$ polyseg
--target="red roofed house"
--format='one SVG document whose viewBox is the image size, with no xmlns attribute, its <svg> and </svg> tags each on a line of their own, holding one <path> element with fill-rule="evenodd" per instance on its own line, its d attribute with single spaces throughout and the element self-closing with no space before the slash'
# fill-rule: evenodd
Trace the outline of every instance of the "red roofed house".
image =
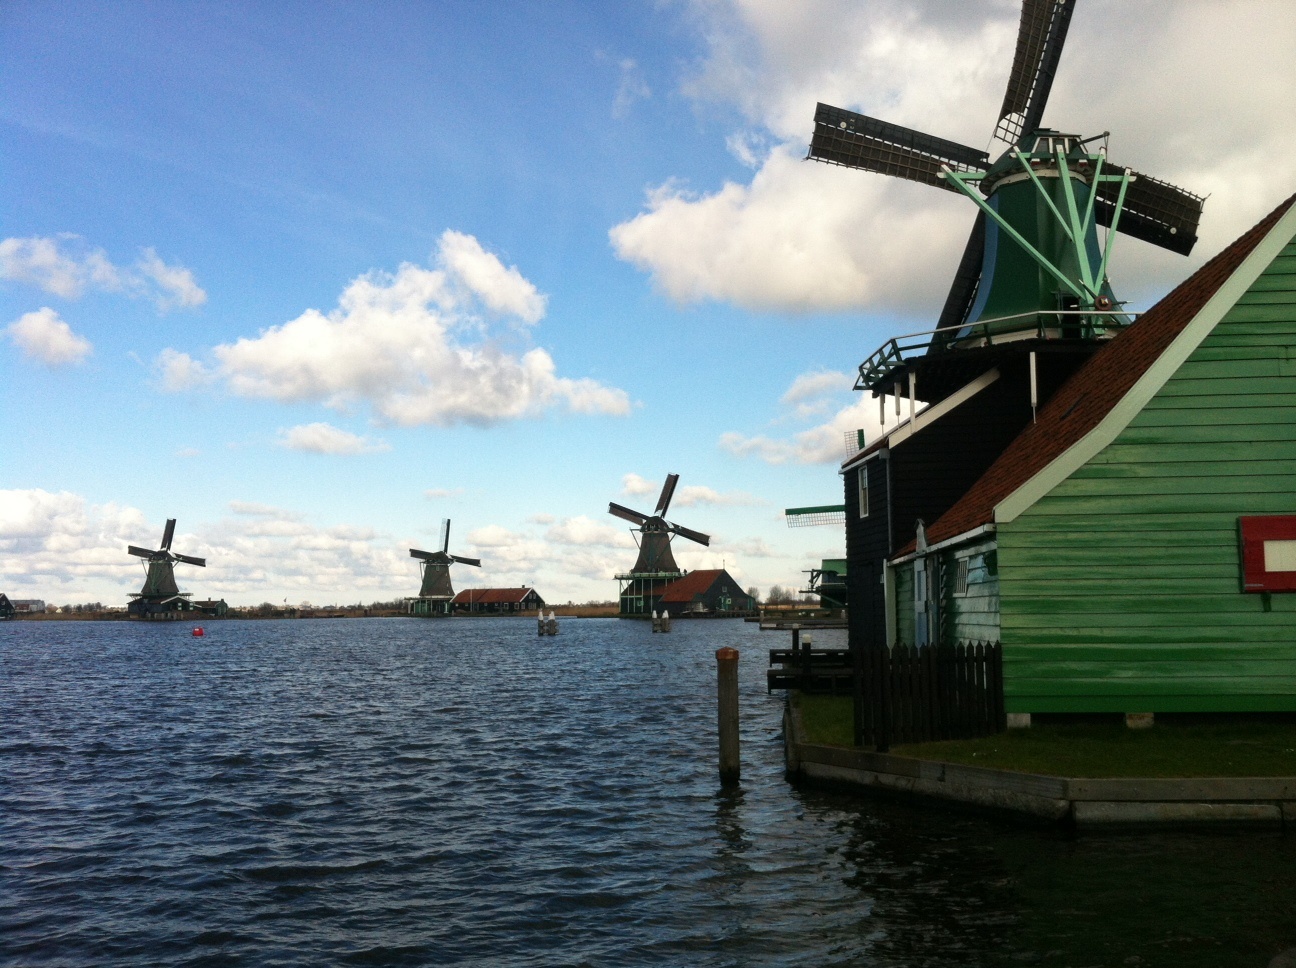
<svg viewBox="0 0 1296 968">
<path fill-rule="evenodd" d="M 473 613 L 509 613 L 527 611 L 534 611 L 543 607 L 545 603 L 533 588 L 521 587 L 517 588 L 471 588 L 460 591 L 450 603 L 452 612 Z"/>
<path fill-rule="evenodd" d="M 697 569 L 665 586 L 652 604 L 652 608 L 659 613 L 667 613 L 674 617 L 685 615 L 731 615 L 751 613 L 757 608 L 755 602 L 724 569 Z"/>
<path fill-rule="evenodd" d="M 1035 389 L 1041 403 L 1032 422 L 1023 382 L 1004 365 L 980 374 L 842 465 L 847 503 L 852 644 L 1002 641 L 1005 708 L 1009 714 L 1296 711 L 1296 594 L 1296 538 L 1296 199 L 1290 199 L 1153 307 L 1057 380 L 1047 375 Z M 989 420 L 996 393 L 1019 414 L 1007 441 L 991 440 L 1012 422 Z"/>
</svg>

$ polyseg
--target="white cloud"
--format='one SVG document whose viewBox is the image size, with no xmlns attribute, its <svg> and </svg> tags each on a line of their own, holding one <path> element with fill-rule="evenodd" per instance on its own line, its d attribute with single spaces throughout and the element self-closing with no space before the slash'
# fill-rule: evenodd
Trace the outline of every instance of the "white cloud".
<svg viewBox="0 0 1296 968">
<path fill-rule="evenodd" d="M 933 303 L 944 291 L 932 271 L 933 264 L 956 261 L 974 217 L 951 195 L 916 185 L 885 185 L 880 177 L 865 183 L 859 173 L 803 162 L 804 146 L 782 145 L 773 151 L 748 186 L 730 182 L 714 193 L 698 196 L 671 182 L 650 194 L 647 211 L 611 229 L 610 238 L 619 257 L 652 274 L 655 284 L 678 303 L 717 299 L 759 311 L 837 311 L 862 305 L 899 306 L 919 297 Z"/>
<path fill-rule="evenodd" d="M 723 506 L 755 506 L 767 503 L 761 499 L 743 492 L 733 492 L 723 493 L 703 485 L 686 485 L 678 489 L 672 500 L 672 507 L 686 507 L 706 505 Z"/>
<path fill-rule="evenodd" d="M 338 307 L 327 315 L 311 308 L 294 320 L 262 331 L 259 336 L 215 347 L 216 371 L 235 395 L 285 402 L 317 402 L 347 412 L 358 402 L 368 403 L 381 420 L 402 425 L 484 425 L 535 415 L 560 406 L 577 413 L 624 415 L 631 409 L 626 393 L 591 380 L 558 377 L 553 359 L 543 348 L 512 354 L 472 310 L 478 303 L 495 312 L 511 313 L 523 323 L 534 323 L 543 312 L 543 298 L 512 268 L 507 269 L 469 236 L 447 231 L 441 241 L 441 269 L 428 269 L 405 263 L 394 273 L 374 271 L 353 281 L 342 293 Z"/>
<path fill-rule="evenodd" d="M 625 118 L 636 101 L 649 99 L 652 93 L 635 60 L 628 58 L 623 58 L 617 62 L 620 73 L 620 80 L 612 108 L 612 116 L 617 119 Z"/>
<path fill-rule="evenodd" d="M 232 604 L 310 600 L 317 603 L 388 601 L 418 592 L 419 571 L 407 548 L 424 546 L 415 535 L 389 535 L 357 524 L 317 525 L 296 511 L 251 501 L 230 501 L 226 518 L 208 523 L 182 524 L 173 544 L 180 553 L 207 558 L 207 568 L 177 566 L 179 585 L 199 597 L 224 597 Z M 154 546 L 163 528 L 161 520 L 149 520 L 137 509 L 108 504 L 93 505 L 80 495 L 32 490 L 0 491 L 0 585 L 13 597 L 40 598 L 61 604 L 96 600 L 124 606 L 143 581 L 139 561 L 126 553 L 127 544 Z M 634 563 L 634 543 L 628 532 L 605 533 L 599 521 L 573 517 L 558 523 L 552 539 L 543 527 L 514 530 L 492 523 L 452 541 L 452 553 L 483 558 L 483 568 L 456 568 L 452 574 L 456 587 L 533 584 L 552 602 L 614 599 L 617 590 L 612 576 Z M 698 560 L 710 568 L 710 557 Z"/>
<path fill-rule="evenodd" d="M 861 393 L 852 403 L 840 409 L 825 423 L 778 438 L 763 435 L 749 436 L 736 432 L 727 432 L 721 435 L 718 446 L 737 457 L 755 457 L 769 464 L 837 464 L 857 452 L 857 431 L 863 430 L 866 444 L 870 444 L 881 436 L 884 426 L 880 408 L 885 407 L 887 427 L 893 429 L 897 422 L 893 411 L 894 397 L 884 397 L 883 402 Z M 902 419 L 908 418 L 908 402 L 902 399 Z M 917 400 L 917 409 L 920 413 L 925 404 Z"/>
<path fill-rule="evenodd" d="M 27 313 L 8 326 L 6 330 L 10 338 L 26 356 L 50 367 L 82 363 L 93 349 L 90 341 L 74 333 L 66 322 L 52 309 L 44 307 L 37 311 Z"/>
<path fill-rule="evenodd" d="M 206 301 L 206 293 L 197 283 L 191 271 L 183 267 L 166 264 L 151 247 L 142 249 L 134 270 L 120 268 L 112 263 L 102 249 L 91 249 L 77 236 L 68 234 L 57 237 L 7 238 L 0 242 L 0 277 L 36 286 L 44 291 L 70 300 L 79 298 L 89 289 L 151 298 L 162 313 L 176 307 L 193 308 Z"/>
<path fill-rule="evenodd" d="M 169 392 L 181 392 L 194 389 L 209 384 L 212 380 L 212 374 L 199 362 L 194 360 L 187 354 L 165 347 L 157 358 L 154 365 L 159 375 L 161 388 Z"/>
<path fill-rule="evenodd" d="M 547 297 L 540 295 L 533 284 L 524 278 L 516 267 L 505 267 L 497 256 L 484 250 L 475 237 L 447 229 L 440 238 L 438 260 L 466 289 L 481 300 L 483 304 L 496 313 L 517 317 L 526 323 L 535 324 L 545 315 Z"/>
<path fill-rule="evenodd" d="M 616 254 L 649 273 L 664 292 L 677 301 L 722 300 L 755 309 L 791 312 L 857 308 L 898 310 L 931 318 L 939 309 L 974 216 L 970 203 L 951 193 L 874 174 L 801 161 L 810 138 L 815 101 L 825 101 L 977 147 L 987 146 L 1012 59 L 1019 14 L 1017 3 L 953 4 L 936 0 L 812 0 L 792 5 L 761 0 L 695 0 L 685 8 L 707 51 L 683 87 L 687 97 L 736 112 L 738 129 L 725 135 L 731 151 L 747 164 L 761 163 L 750 182 L 685 193 L 667 171 L 642 213 L 610 230 Z M 1189 260 L 1125 238 L 1117 247 L 1112 278 L 1119 294 L 1144 302 L 1183 277 L 1261 217 L 1292 189 L 1271 173 L 1286 170 L 1296 150 L 1296 58 L 1296 7 L 1254 0 L 1224 5 L 1203 0 L 1153 5 L 1096 0 L 1077 9 L 1044 123 L 1089 134 L 1112 130 L 1112 159 L 1209 196 L 1197 249 Z M 1098 88 L 1091 83 L 1096 55 L 1112 66 Z M 762 158 L 757 148 L 766 137 L 776 145 Z"/>
<path fill-rule="evenodd" d="M 372 441 L 323 422 L 295 426 L 279 433 L 279 445 L 288 449 L 311 453 L 334 455 L 355 455 L 390 450 L 389 445 L 381 441 Z"/>
<path fill-rule="evenodd" d="M 430 500 L 436 500 L 456 498 L 464 493 L 464 488 L 458 488 L 448 489 L 442 488 L 425 489 L 424 496 Z"/>
<path fill-rule="evenodd" d="M 566 518 L 550 527 L 545 533 L 546 540 L 562 545 L 587 546 L 617 548 L 632 548 L 636 546 L 628 532 L 612 524 L 594 520 L 584 515 L 570 518 Z"/>
<path fill-rule="evenodd" d="M 159 309 L 164 312 L 174 307 L 191 308 L 202 305 L 207 300 L 207 294 L 197 283 L 191 271 L 180 266 L 169 266 L 159 257 L 154 249 L 150 247 L 143 250 L 143 255 L 136 265 L 141 274 L 154 282 L 160 292 L 155 296 Z"/>
<path fill-rule="evenodd" d="M 662 485 L 649 481 L 636 473 L 627 473 L 622 480 L 622 493 L 629 496 L 640 495 L 658 494 Z"/>
<path fill-rule="evenodd" d="M 791 407 L 797 417 L 807 417 L 821 413 L 828 409 L 834 396 L 843 396 L 851 390 L 856 379 L 853 375 L 837 371 L 827 371 L 821 370 L 798 375 L 780 400 L 783 405 Z"/>
</svg>

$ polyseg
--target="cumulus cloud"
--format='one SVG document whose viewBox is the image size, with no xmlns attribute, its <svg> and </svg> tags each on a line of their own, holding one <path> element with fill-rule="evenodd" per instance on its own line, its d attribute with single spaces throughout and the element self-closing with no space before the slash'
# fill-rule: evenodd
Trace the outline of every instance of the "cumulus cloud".
<svg viewBox="0 0 1296 968">
<path fill-rule="evenodd" d="M 418 566 L 408 558 L 408 548 L 423 546 L 417 536 L 388 534 L 358 524 L 319 525 L 295 510 L 247 500 L 234 500 L 227 505 L 228 514 L 212 522 L 182 522 L 173 546 L 182 553 L 207 558 L 207 568 L 177 566 L 179 585 L 199 597 L 223 597 L 232 604 L 310 600 L 316 602 L 388 601 L 418 592 Z M 79 494 L 33 490 L 0 491 L 0 584 L 12 597 L 39 598 L 61 604 L 98 600 L 123 606 L 143 582 L 139 561 L 126 553 L 127 544 L 155 547 L 164 525 L 134 508 L 92 503 Z M 513 529 L 494 523 L 469 532 L 451 545 L 454 553 L 482 558 L 483 568 L 458 568 L 453 575 L 457 587 L 535 585 L 550 602 L 614 599 L 617 590 L 613 576 L 633 564 L 636 545 L 628 532 L 580 515 Z M 770 562 L 775 577 L 760 576 L 760 584 L 768 584 L 800 562 L 762 556 L 769 550 L 760 539 L 738 538 L 717 551 L 677 542 L 683 567 L 719 567 L 723 559 L 741 581 L 741 558 Z"/>
<path fill-rule="evenodd" d="M 576 413 L 624 415 L 631 409 L 627 393 L 592 380 L 557 377 L 554 360 L 544 349 L 534 348 L 518 354 L 505 348 L 505 335 L 494 334 L 476 310 L 505 315 L 526 326 L 543 316 L 544 298 L 516 271 L 485 251 L 472 237 L 448 231 L 442 236 L 437 269 L 404 264 L 394 273 L 374 271 L 355 280 L 343 291 L 337 308 L 326 314 L 312 308 L 293 320 L 213 349 L 216 373 L 236 395 L 288 403 L 315 402 L 346 412 L 359 402 L 368 403 L 380 420 L 401 425 L 484 425 L 535 415 L 559 406 Z"/>
<path fill-rule="evenodd" d="M 652 482 L 634 472 L 623 475 L 622 484 L 622 494 L 630 496 L 656 494 L 660 492 L 662 484 Z"/>
<path fill-rule="evenodd" d="M 588 546 L 619 548 L 636 547 L 627 531 L 612 524 L 594 520 L 584 515 L 564 519 L 550 527 L 545 534 L 546 540 L 563 545 Z"/>
<path fill-rule="evenodd" d="M 212 374 L 199 362 L 194 360 L 187 354 L 166 347 L 161 351 L 154 364 L 162 388 L 169 392 L 181 392 L 194 389 L 209 384 L 212 380 Z"/>
<path fill-rule="evenodd" d="M 854 375 L 843 372 L 822 370 L 798 375 L 779 401 L 785 406 L 792 408 L 795 416 L 804 418 L 822 413 L 830 407 L 832 397 L 842 395 L 853 388 L 855 379 Z"/>
<path fill-rule="evenodd" d="M 27 313 L 8 326 L 6 331 L 11 339 L 27 357 L 51 367 L 82 363 L 93 349 L 90 341 L 74 333 L 66 322 L 52 308 L 44 307 L 37 311 Z"/>
<path fill-rule="evenodd" d="M 178 265 L 168 265 L 152 247 L 141 249 L 141 256 L 132 268 L 115 266 L 101 248 L 90 249 L 78 236 L 66 234 L 58 237 L 6 238 L 0 242 L 0 277 L 35 286 L 47 292 L 70 300 L 79 298 L 89 289 L 152 299 L 161 313 L 176 308 L 193 308 L 203 304 L 207 297 L 190 270 Z"/>
<path fill-rule="evenodd" d="M 618 256 L 650 274 L 658 287 L 676 301 L 723 300 L 754 309 L 797 312 L 854 308 L 899 311 L 929 317 L 938 311 L 974 216 L 970 203 L 951 193 L 872 174 L 801 161 L 811 134 L 814 103 L 821 100 L 977 147 L 997 148 L 989 142 L 1013 53 L 1020 7 L 1013 3 L 977 5 L 921 0 L 811 0 L 790 6 L 758 0 L 694 0 L 684 9 L 707 50 L 682 88 L 688 97 L 732 112 L 736 129 L 725 136 L 730 150 L 744 163 L 758 166 L 749 183 L 686 189 L 667 171 L 640 214 L 612 228 L 609 238 Z M 1255 0 L 1225 5 L 1199 0 L 1151 6 L 1096 0 L 1076 11 L 1044 123 L 1089 134 L 1112 130 L 1112 159 L 1209 196 L 1198 247 L 1190 260 L 1126 238 L 1118 247 L 1113 279 L 1120 293 L 1139 300 L 1163 291 L 1265 214 L 1290 188 L 1271 179 L 1296 151 L 1294 119 L 1290 92 L 1296 85 L 1296 9 Z M 1116 66 L 1096 89 L 1090 79 L 1095 52 Z"/>
<path fill-rule="evenodd" d="M 384 441 L 373 441 L 322 422 L 295 426 L 279 432 L 278 444 L 285 448 L 302 452 L 333 455 L 353 455 L 385 451 L 391 449 Z"/>
<path fill-rule="evenodd" d="M 484 250 L 475 237 L 447 229 L 440 238 L 439 259 L 449 273 L 491 310 L 499 314 L 514 316 L 527 323 L 535 324 L 545 315 L 547 297 L 539 294 L 534 285 L 524 278 L 516 267 L 512 266 L 506 268 L 497 256 Z"/>
<path fill-rule="evenodd" d="M 853 379 L 849 374 L 830 371 L 814 371 L 797 376 L 779 401 L 786 412 L 775 422 L 810 420 L 835 408 L 832 416 L 816 425 L 782 436 L 748 435 L 734 431 L 723 433 L 718 441 L 720 448 L 740 458 L 753 457 L 772 465 L 790 464 L 837 463 L 858 452 L 858 433 L 862 430 L 867 444 L 908 416 L 908 401 L 901 398 L 899 415 L 895 411 L 896 398 L 888 395 L 878 400 L 867 394 L 852 392 Z M 919 413 L 926 405 L 921 401 L 914 401 Z"/>
</svg>

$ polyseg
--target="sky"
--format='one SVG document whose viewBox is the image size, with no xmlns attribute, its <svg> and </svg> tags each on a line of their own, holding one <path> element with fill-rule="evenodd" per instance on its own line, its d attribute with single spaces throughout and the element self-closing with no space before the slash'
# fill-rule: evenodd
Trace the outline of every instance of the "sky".
<svg viewBox="0 0 1296 968">
<path fill-rule="evenodd" d="M 669 519 L 712 536 L 710 547 L 675 540 L 682 568 L 726 567 L 744 587 L 799 586 L 805 570 L 845 550 L 836 528 L 787 528 L 784 507 L 839 503 L 846 434 L 880 432 L 877 402 L 851 390 L 856 366 L 889 337 L 932 329 L 975 212 L 966 199 L 921 185 L 804 161 L 817 100 L 988 149 L 1012 58 L 1020 4 L 926 0 L 627 0 L 621 3 L 104 2 L 7 0 L 0 8 L 0 497 L 0 591 L 14 598 L 124 605 L 143 577 L 126 544 L 158 546 L 166 518 L 179 519 L 173 550 L 207 559 L 207 568 L 176 566 L 181 589 L 237 604 L 382 602 L 418 593 L 418 566 L 407 550 L 434 547 L 442 518 L 451 518 L 450 552 L 483 560 L 451 571 L 457 587 L 533 585 L 548 602 L 611 600 L 635 557 L 634 535 L 606 510 L 610 500 L 650 513 L 667 473 L 681 475 Z M 1196 250 L 1188 259 L 1121 236 L 1110 276 L 1119 296 L 1144 309 L 1296 190 L 1296 6 L 1281 0 L 1079 1 L 1044 123 L 1090 136 L 1109 130 L 1111 159 L 1208 197 Z"/>
</svg>

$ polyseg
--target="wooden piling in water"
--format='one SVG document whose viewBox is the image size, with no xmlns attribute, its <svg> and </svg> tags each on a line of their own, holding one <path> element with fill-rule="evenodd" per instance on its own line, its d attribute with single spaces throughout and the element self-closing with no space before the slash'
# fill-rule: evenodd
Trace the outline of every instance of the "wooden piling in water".
<svg viewBox="0 0 1296 968">
<path fill-rule="evenodd" d="M 738 671 L 739 651 L 726 647 L 716 651 L 717 670 L 718 724 L 719 750 L 719 773 L 723 784 L 737 783 L 740 776 L 738 685 Z"/>
</svg>

